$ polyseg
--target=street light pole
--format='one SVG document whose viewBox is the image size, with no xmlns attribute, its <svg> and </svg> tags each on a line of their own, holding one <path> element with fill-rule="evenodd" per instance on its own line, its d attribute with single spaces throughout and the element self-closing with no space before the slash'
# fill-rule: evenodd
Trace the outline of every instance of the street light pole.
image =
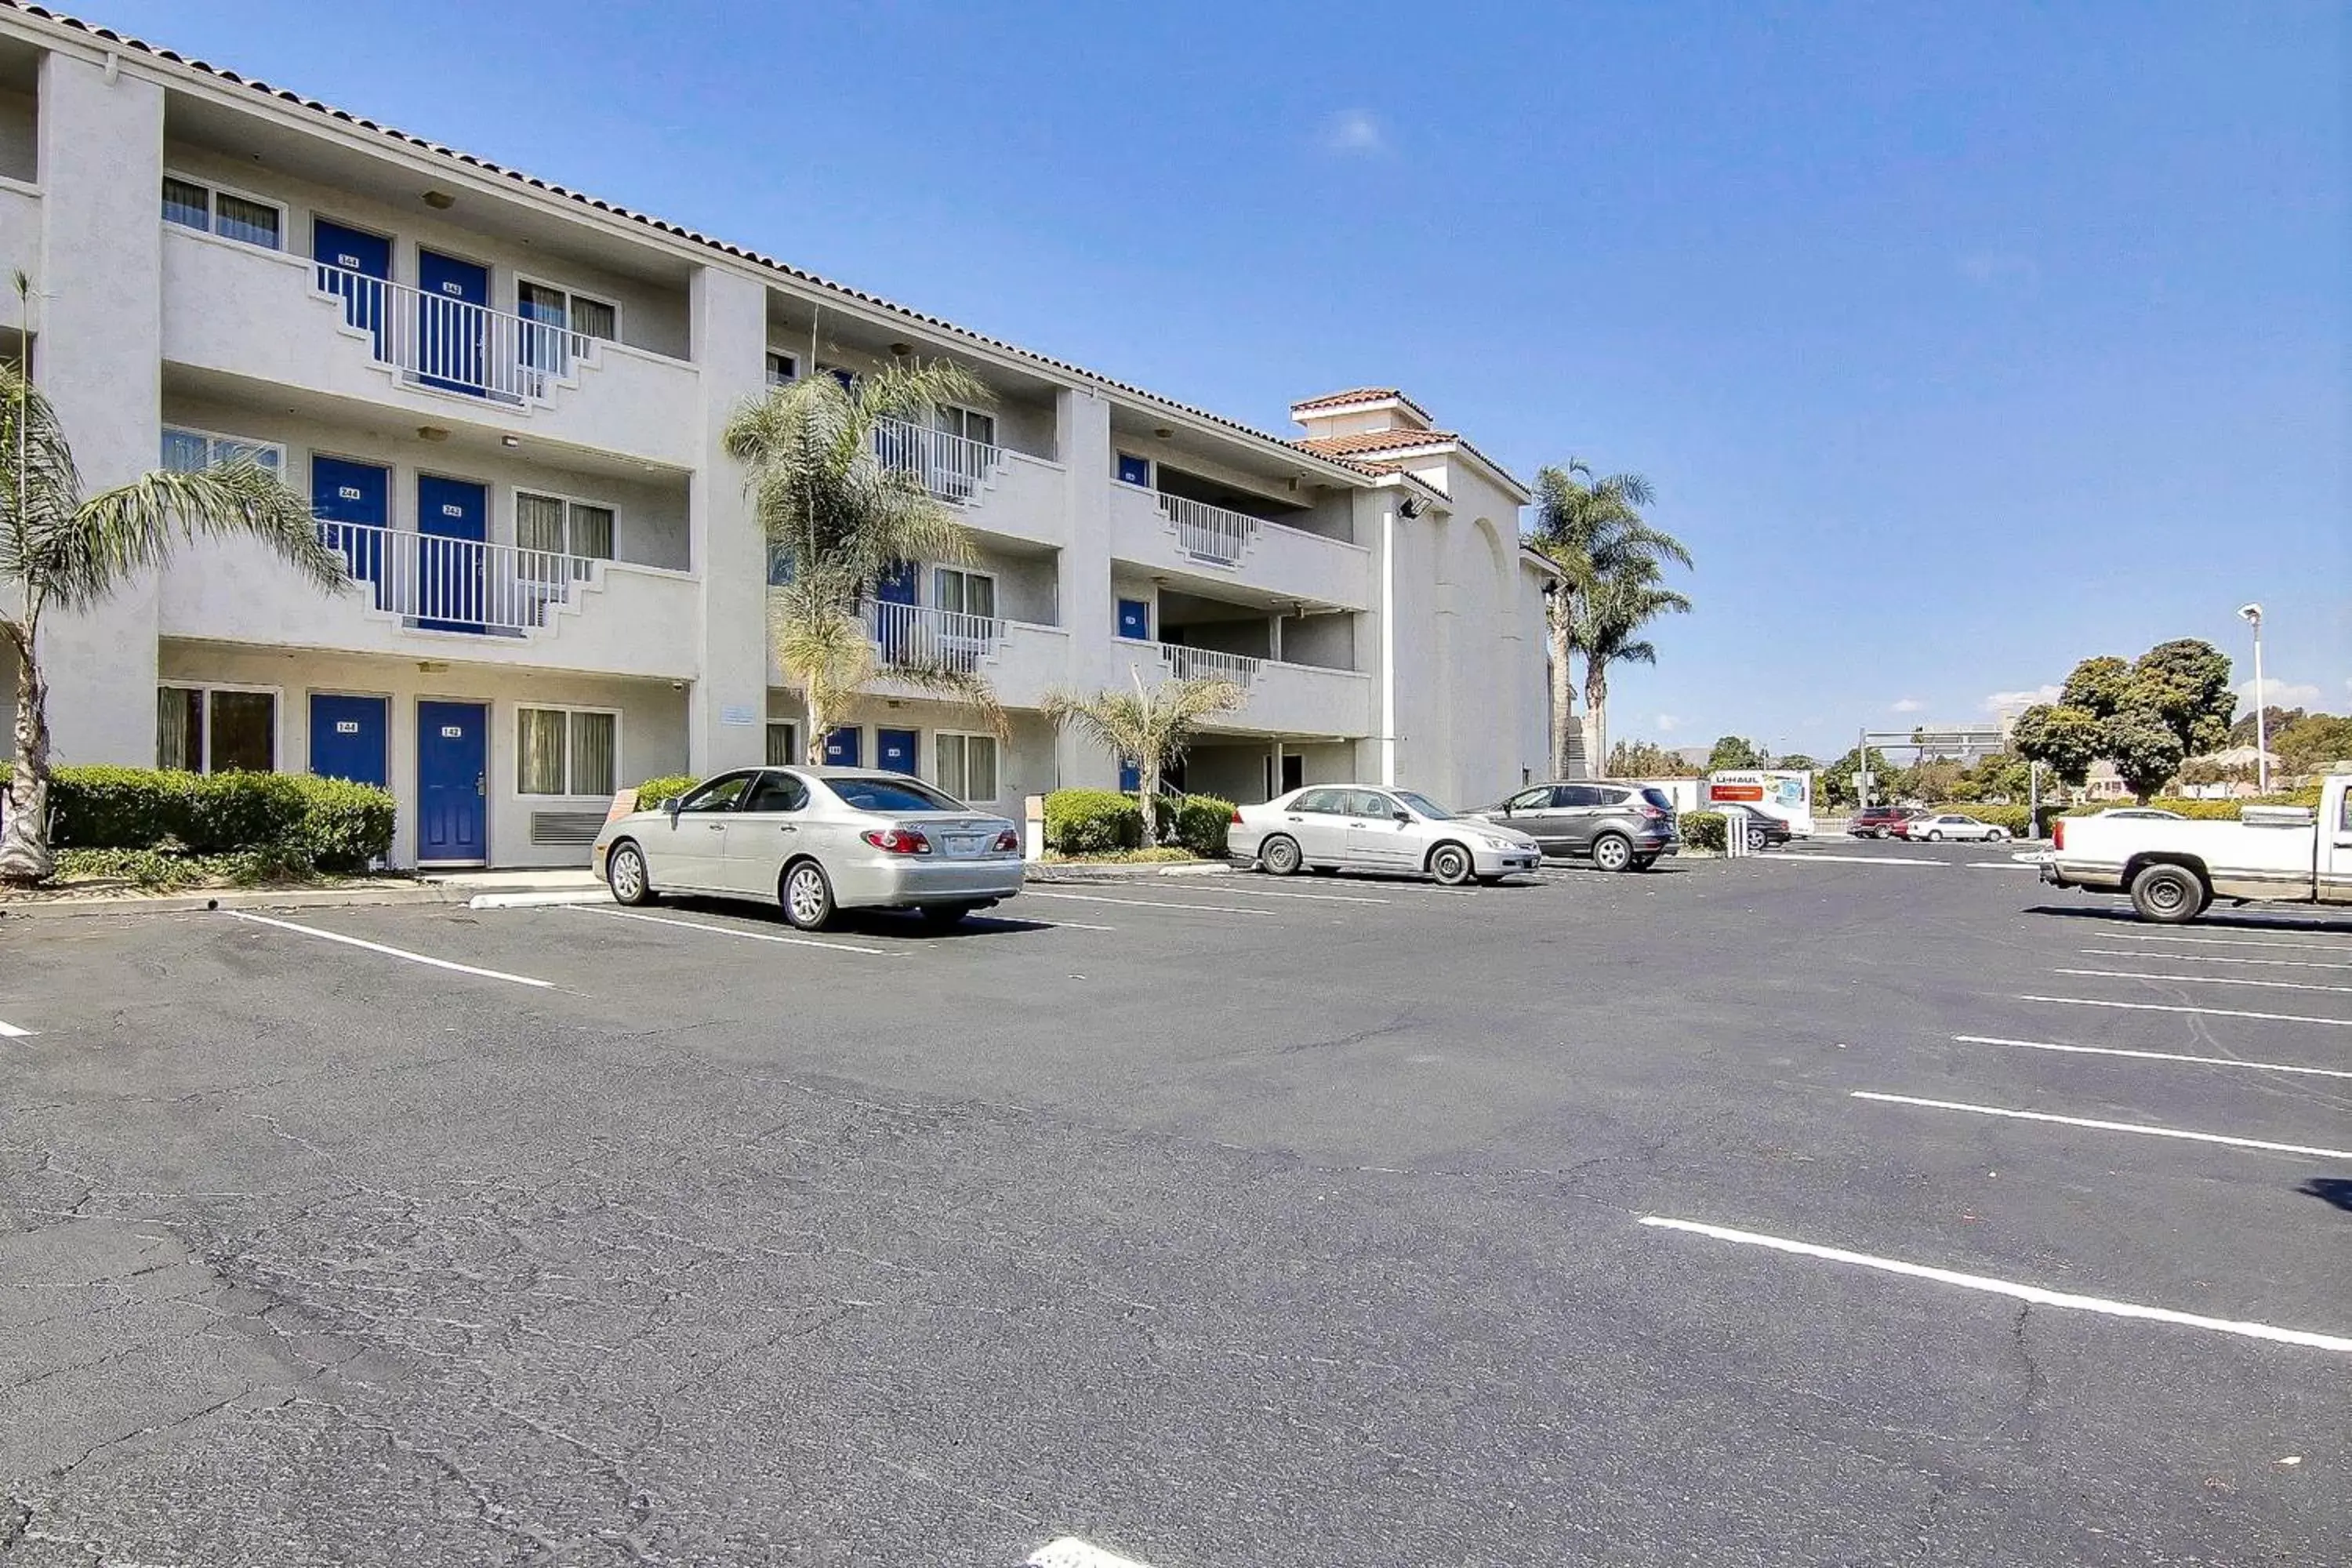
<svg viewBox="0 0 2352 1568">
<path fill-rule="evenodd" d="M 2258 793 L 2268 795 L 2268 762 L 2262 648 L 2263 607 L 2259 603 L 2242 605 L 2238 614 L 2252 625 L 2254 662 L 2254 703 L 2257 721 L 2256 737 L 2257 747 Z"/>
</svg>

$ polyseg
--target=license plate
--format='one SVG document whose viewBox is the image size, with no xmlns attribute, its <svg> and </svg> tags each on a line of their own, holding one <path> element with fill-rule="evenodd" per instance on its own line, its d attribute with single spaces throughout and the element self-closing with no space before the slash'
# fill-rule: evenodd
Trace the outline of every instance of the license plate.
<svg viewBox="0 0 2352 1568">
<path fill-rule="evenodd" d="M 944 839 L 946 853 L 951 857 L 974 857 L 982 853 L 988 839 L 985 834 L 950 834 Z"/>
</svg>

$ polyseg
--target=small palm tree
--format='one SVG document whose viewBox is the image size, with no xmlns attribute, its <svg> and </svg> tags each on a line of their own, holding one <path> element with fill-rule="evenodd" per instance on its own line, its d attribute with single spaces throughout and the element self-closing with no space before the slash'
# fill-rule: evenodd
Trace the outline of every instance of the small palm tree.
<svg viewBox="0 0 2352 1568">
<path fill-rule="evenodd" d="M 807 710 L 806 760 L 821 762 L 825 741 L 860 691 L 883 672 L 882 658 L 864 615 L 886 582 L 915 562 L 964 563 L 975 554 L 969 529 L 916 475 L 881 460 L 876 437 L 896 421 L 929 428 L 940 404 L 985 402 L 987 389 L 958 366 L 943 362 L 894 365 L 845 388 L 827 374 L 787 383 L 736 413 L 722 434 L 727 451 L 748 468 L 747 484 L 772 555 L 790 575 L 771 595 L 771 631 L 786 679 L 800 688 Z M 1006 720 L 988 681 L 970 668 L 939 656 L 938 639 L 912 638 L 890 649 L 889 678 L 956 699 L 975 710 L 1001 741 L 1008 734 Z"/>
<path fill-rule="evenodd" d="M 175 545 L 204 536 L 258 538 L 322 591 L 341 591 L 350 584 L 344 557 L 322 542 L 308 502 L 247 455 L 196 472 L 157 471 L 85 498 L 69 444 L 52 408 L 20 364 L 0 363 L 0 578 L 22 591 L 15 614 L 0 613 L 0 641 L 16 656 L 15 765 L 4 826 L 0 828 L 0 881 L 26 884 L 46 879 L 55 868 L 47 836 L 47 800 L 52 775 L 40 643 L 41 619 L 52 608 L 70 613 L 94 611 L 128 578 L 162 563 Z"/>
<path fill-rule="evenodd" d="M 1662 613 L 1686 613 L 1693 607 L 1688 596 L 1660 585 L 1661 567 L 1656 559 L 1636 555 L 1622 563 L 1616 571 L 1594 583 L 1578 596 L 1569 642 L 1585 660 L 1583 739 L 1586 758 L 1607 758 L 1608 668 L 1617 662 L 1656 664 L 1655 646 L 1637 634 Z"/>
<path fill-rule="evenodd" d="M 1162 774 L 1182 760 L 1206 719 L 1242 707 L 1246 693 L 1234 682 L 1213 679 L 1169 679 L 1147 689 L 1139 672 L 1133 673 L 1134 691 L 1107 689 L 1084 697 L 1063 690 L 1047 694 L 1043 710 L 1057 727 L 1075 730 L 1115 757 L 1131 760 L 1138 768 L 1143 844 L 1150 848 L 1159 841 L 1155 802 Z"/>
<path fill-rule="evenodd" d="M 1648 480 L 1639 474 L 1622 473 L 1596 479 L 1590 466 L 1573 458 L 1565 468 L 1547 467 L 1537 475 L 1537 520 L 1528 543 L 1559 568 L 1563 577 L 1549 600 L 1547 620 L 1548 647 L 1552 672 L 1550 729 L 1553 775 L 1571 776 L 1580 737 L 1573 715 L 1570 656 L 1580 602 L 1603 579 L 1618 573 L 1633 561 L 1670 559 L 1688 567 L 1691 558 L 1681 542 L 1646 523 L 1641 510 L 1655 499 Z M 1603 756 L 1586 745 L 1585 763 L 1598 766 Z"/>
</svg>

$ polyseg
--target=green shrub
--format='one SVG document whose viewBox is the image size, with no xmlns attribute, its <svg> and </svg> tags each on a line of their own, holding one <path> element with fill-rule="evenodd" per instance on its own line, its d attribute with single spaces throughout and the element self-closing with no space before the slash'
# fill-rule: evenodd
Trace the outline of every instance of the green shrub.
<svg viewBox="0 0 2352 1568">
<path fill-rule="evenodd" d="M 1227 835 L 1235 807 L 1234 803 L 1213 796 L 1196 795 L 1182 797 L 1173 811 L 1173 841 L 1194 855 L 1208 858 L 1224 858 L 1228 853 Z M 1163 826 L 1163 839 L 1171 837 Z"/>
<path fill-rule="evenodd" d="M 2289 792 L 2246 799 L 2197 799 L 2158 796 L 2147 803 L 2150 808 L 2164 809 L 2193 820 L 2237 820 L 2243 807 L 2252 805 L 2298 805 L 2315 810 L 2319 803 L 2319 786 L 2315 785 Z M 2091 816 L 2108 809 L 2131 807 L 2135 802 L 2126 799 L 2088 803 L 2067 809 L 2063 815 L 2073 816 Z"/>
<path fill-rule="evenodd" d="M 656 809 L 663 799 L 685 795 L 701 781 L 695 775 L 682 774 L 661 776 L 646 780 L 636 787 L 636 810 L 646 811 Z"/>
<path fill-rule="evenodd" d="M 1727 819 L 1724 814 L 1717 812 L 1685 812 L 1678 817 L 1678 826 L 1683 844 L 1689 848 L 1721 851 L 1727 848 Z"/>
<path fill-rule="evenodd" d="M 62 850 L 134 850 L 197 857 L 247 856 L 263 875 L 360 871 L 390 852 L 395 815 L 394 796 L 380 788 L 309 775 L 233 772 L 209 774 L 95 764 L 55 769 L 50 795 L 54 847 Z"/>
<path fill-rule="evenodd" d="M 268 850 L 200 856 L 153 848 L 80 848 L 58 851 L 56 877 L 59 879 L 106 879 L 125 880 L 148 890 L 168 890 L 194 884 L 229 882 L 247 886 L 267 881 L 297 879 L 308 874 L 309 868 L 290 868 L 280 854 Z"/>
<path fill-rule="evenodd" d="M 1066 789 L 1051 792 L 1045 798 L 1044 838 L 1047 850 L 1064 855 L 1079 856 L 1139 847 L 1141 841 L 1141 816 L 1136 798 L 1117 791 L 1092 789 Z"/>
</svg>

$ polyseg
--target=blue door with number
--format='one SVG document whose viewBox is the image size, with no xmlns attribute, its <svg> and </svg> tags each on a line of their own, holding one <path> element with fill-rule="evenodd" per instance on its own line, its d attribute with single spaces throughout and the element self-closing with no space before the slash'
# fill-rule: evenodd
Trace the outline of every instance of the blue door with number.
<svg viewBox="0 0 2352 1568">
<path fill-rule="evenodd" d="M 481 862 L 487 860 L 486 784 L 488 710 L 484 704 L 419 700 L 416 708 L 418 774 L 417 858 L 421 862 Z"/>
<path fill-rule="evenodd" d="M 428 385 L 474 395 L 488 395 L 484 340 L 488 300 L 488 272 L 481 266 L 420 248 L 417 338 L 419 379 Z"/>
<path fill-rule="evenodd" d="M 370 332 L 376 359 L 385 359 L 385 307 L 391 264 L 390 239 L 321 219 L 314 220 L 314 259 L 318 266 L 318 287 L 342 299 L 346 323 Z"/>
<path fill-rule="evenodd" d="M 883 769 L 911 775 L 919 774 L 919 734 L 915 731 L 877 728 L 876 734 L 877 765 Z"/>
<path fill-rule="evenodd" d="M 353 580 L 373 584 L 376 608 L 388 608 L 387 563 L 390 473 L 387 468 L 324 456 L 311 458 L 311 503 L 322 542 L 343 555 Z"/>
<path fill-rule="evenodd" d="M 859 766 L 861 762 L 861 731 L 856 727 L 841 727 L 834 730 L 826 737 L 824 748 L 824 764 L 830 766 Z"/>
<path fill-rule="evenodd" d="M 1118 636 L 1123 639 L 1149 640 L 1150 634 L 1150 606 L 1148 601 L 1120 598 L 1118 602 Z"/>
<path fill-rule="evenodd" d="M 421 475 L 417 482 L 416 626 L 423 629 L 479 633 L 485 630 L 485 605 L 488 510 L 487 488 L 479 483 Z"/>
<path fill-rule="evenodd" d="M 310 770 L 312 774 L 384 788 L 389 781 L 386 760 L 387 700 L 376 697 L 359 697 L 313 693 L 310 699 Z"/>
<path fill-rule="evenodd" d="M 920 568 L 913 563 L 899 562 L 879 580 L 877 588 L 877 611 L 876 639 L 887 662 L 898 663 L 912 649 L 920 649 L 915 607 L 919 604 Z"/>
</svg>

